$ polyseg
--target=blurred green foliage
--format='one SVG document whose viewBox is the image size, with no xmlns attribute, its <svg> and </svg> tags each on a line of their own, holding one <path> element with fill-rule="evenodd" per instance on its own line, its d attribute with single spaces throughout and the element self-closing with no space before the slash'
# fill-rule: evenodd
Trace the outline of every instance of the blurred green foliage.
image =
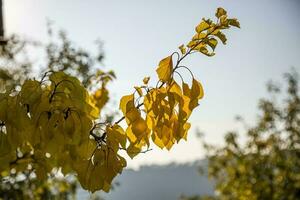
<svg viewBox="0 0 300 200">
<path fill-rule="evenodd" d="M 204 146 L 207 151 L 208 165 L 208 175 L 215 183 L 215 196 L 207 197 L 181 197 L 185 200 L 295 200 L 300 198 L 300 107 L 299 84 L 299 75 L 294 69 L 284 75 L 287 82 L 286 93 L 281 93 L 282 88 L 271 82 L 267 86 L 270 97 L 259 100 L 259 115 L 258 119 L 254 125 L 250 126 L 240 117 L 237 118 L 245 127 L 245 137 L 238 141 L 238 132 L 231 132 L 227 133 L 224 139 L 226 144 L 221 147 L 210 145 L 204 142 Z"/>
<path fill-rule="evenodd" d="M 11 174 L 2 178 L 0 186 L 0 199 L 29 200 L 33 199 L 40 200 L 51 200 L 72 199 L 76 199 L 77 182 L 73 180 L 67 180 L 63 178 L 54 177 L 50 178 L 45 181 L 40 181 L 34 177 L 34 173 L 30 170 L 26 170 L 20 174 Z"/>
</svg>

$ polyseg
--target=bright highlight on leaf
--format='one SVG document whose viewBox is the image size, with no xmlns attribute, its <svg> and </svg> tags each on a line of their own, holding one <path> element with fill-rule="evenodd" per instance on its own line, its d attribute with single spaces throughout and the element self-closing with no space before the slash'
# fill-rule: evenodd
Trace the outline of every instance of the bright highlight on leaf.
<svg viewBox="0 0 300 200">
<path fill-rule="evenodd" d="M 175 52 L 160 61 L 156 70 L 158 77 L 156 86 L 149 86 L 150 77 L 145 77 L 141 86 L 134 87 L 134 92 L 121 98 L 119 107 L 123 115 L 120 119 L 114 122 L 110 120 L 104 121 L 101 117 L 101 112 L 109 99 L 109 92 L 106 87 L 107 82 L 111 81 L 115 76 L 112 72 L 104 73 L 100 70 L 95 76 L 95 83 L 101 82 L 101 87 L 88 91 L 78 79 L 63 72 L 49 72 L 40 82 L 35 80 L 28 80 L 23 83 L 20 92 L 8 90 L 0 95 L 0 174 L 13 168 L 18 172 L 30 165 L 33 167 L 39 179 L 46 179 L 54 168 L 60 169 L 64 175 L 74 172 L 83 188 L 93 192 L 99 190 L 109 191 L 113 178 L 121 173 L 127 162 L 119 153 L 122 149 L 132 158 L 149 150 L 151 141 L 160 148 L 169 150 L 182 139 L 186 140 L 191 126 L 188 120 L 204 95 L 203 87 L 195 77 L 190 69 L 182 64 L 183 60 L 192 53 L 199 52 L 208 56 L 213 56 L 219 40 L 225 45 L 227 38 L 220 30 L 227 29 L 231 26 L 240 27 L 236 19 L 228 19 L 225 9 L 219 8 L 216 13 L 218 20 L 215 24 L 212 20 L 203 19 L 196 28 L 196 33 L 188 44 L 179 46 L 180 52 Z M 188 73 L 192 76 L 191 82 L 185 82 L 181 73 Z M 124 120 L 124 124 L 120 125 Z"/>
</svg>

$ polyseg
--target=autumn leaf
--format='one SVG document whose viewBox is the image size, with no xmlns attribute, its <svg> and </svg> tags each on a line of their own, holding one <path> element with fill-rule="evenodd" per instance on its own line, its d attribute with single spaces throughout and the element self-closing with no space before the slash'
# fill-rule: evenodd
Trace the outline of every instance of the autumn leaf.
<svg viewBox="0 0 300 200">
<path fill-rule="evenodd" d="M 209 56 L 213 56 L 219 40 L 226 45 L 227 38 L 221 30 L 230 28 L 232 26 L 241 27 L 236 18 L 228 18 L 225 9 L 219 8 L 216 13 L 217 22 L 204 18 L 196 27 L 196 32 L 190 41 L 178 47 L 180 52 L 174 52 L 160 61 L 156 70 L 159 81 L 153 86 L 149 84 L 150 76 L 145 77 L 140 85 L 133 87 L 131 93 L 122 97 L 119 104 L 121 115 L 119 119 L 112 117 L 106 117 L 102 112 L 109 99 L 109 90 L 106 86 L 108 82 L 115 78 L 115 74 L 111 72 L 105 73 L 99 70 L 91 77 L 82 82 L 76 77 L 70 75 L 62 70 L 57 72 L 53 70 L 45 74 L 41 81 L 31 80 L 25 80 L 20 86 L 19 90 L 7 87 L 0 95 L 0 174 L 6 174 L 14 167 L 16 174 L 23 171 L 30 163 L 38 179 L 46 180 L 53 169 L 60 169 L 64 175 L 75 173 L 82 187 L 87 190 L 94 192 L 98 190 L 109 191 L 113 180 L 126 166 L 126 161 L 121 155 L 123 150 L 131 159 L 150 148 L 152 142 L 161 149 L 171 150 L 174 145 L 182 140 L 186 140 L 191 126 L 189 119 L 195 109 L 199 104 L 204 95 L 203 87 L 188 67 L 181 62 L 191 54 L 196 52 Z M 186 82 L 186 72 L 192 76 L 192 83 Z M 86 82 L 95 84 L 88 87 Z M 173 55 L 177 59 L 173 61 Z"/>
<path fill-rule="evenodd" d="M 143 83 L 146 85 L 147 85 L 150 79 L 150 77 L 146 77 L 143 79 Z"/>
<path fill-rule="evenodd" d="M 173 57 L 169 56 L 165 58 L 159 62 L 159 65 L 157 69 L 156 70 L 157 73 L 159 78 L 162 82 L 166 82 L 170 81 L 173 69 L 173 63 L 172 58 Z"/>
<path fill-rule="evenodd" d="M 200 33 L 205 30 L 209 28 L 210 26 L 207 22 L 203 20 L 203 21 L 200 22 L 198 26 L 196 26 L 196 32 L 199 33 Z"/>
</svg>

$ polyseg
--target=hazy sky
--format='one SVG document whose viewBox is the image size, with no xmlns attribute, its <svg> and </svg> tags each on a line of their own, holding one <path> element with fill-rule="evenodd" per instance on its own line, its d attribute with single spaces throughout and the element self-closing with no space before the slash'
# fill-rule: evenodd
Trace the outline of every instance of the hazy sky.
<svg viewBox="0 0 300 200">
<path fill-rule="evenodd" d="M 253 0 L 249 1 L 223 0 L 175 0 L 171 1 L 163 0 L 130 0 L 126 1 L 118 0 L 105 1 L 101 0 L 4 0 L 6 32 L 11 33 L 17 33 L 23 36 L 40 40 L 46 40 L 46 18 L 53 20 L 56 28 L 64 29 L 75 43 L 87 49 L 94 49 L 93 42 L 99 38 L 104 41 L 106 57 L 105 62 L 105 69 L 113 69 L 116 73 L 118 78 L 111 86 L 113 98 L 116 102 L 120 97 L 133 91 L 133 86 L 140 84 L 143 77 L 150 75 L 155 78 L 155 68 L 160 60 L 174 51 L 181 44 L 189 41 L 194 32 L 194 28 L 200 21 L 202 17 L 213 17 L 217 7 L 224 7 L 228 12 L 229 16 L 238 18 L 242 28 L 227 31 L 228 42 L 226 46 L 218 46 L 215 57 L 210 58 L 200 55 L 193 55 L 186 63 L 202 83 L 206 94 L 204 99 L 191 117 L 192 129 L 187 142 L 182 142 L 174 148 L 171 152 L 154 150 L 145 154 L 139 155 L 135 161 L 130 161 L 129 165 L 134 167 L 146 163 L 166 163 L 172 161 L 190 161 L 203 156 L 203 151 L 195 137 L 195 131 L 197 127 L 206 133 L 207 140 L 219 144 L 222 140 L 222 135 L 229 130 L 234 130 L 238 128 L 234 121 L 234 116 L 239 113 L 252 123 L 256 119 L 257 100 L 266 94 L 264 85 L 270 79 L 281 80 L 282 73 L 286 72 L 293 66 L 300 71 L 300 0 Z"/>
</svg>

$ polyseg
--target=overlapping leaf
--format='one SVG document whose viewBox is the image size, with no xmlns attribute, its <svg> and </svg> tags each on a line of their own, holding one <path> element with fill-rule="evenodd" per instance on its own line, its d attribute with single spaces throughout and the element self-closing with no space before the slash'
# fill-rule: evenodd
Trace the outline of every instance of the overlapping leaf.
<svg viewBox="0 0 300 200">
<path fill-rule="evenodd" d="M 175 52 L 160 61 L 156 70 L 158 78 L 158 82 L 155 87 L 150 86 L 150 77 L 144 77 L 142 86 L 136 86 L 134 92 L 121 98 L 119 107 L 124 117 L 114 123 L 110 121 L 101 122 L 101 111 L 109 98 L 106 83 L 116 77 L 110 72 L 106 74 L 100 71 L 95 75 L 95 83 L 101 82 L 100 87 L 95 88 L 89 92 L 78 79 L 63 72 L 53 72 L 47 75 L 47 81 L 26 80 L 22 85 L 20 92 L 7 89 L 4 93 L 0 93 L 0 174 L 6 174 L 12 167 L 18 172 L 29 166 L 33 167 L 38 178 L 45 179 L 53 168 L 61 169 L 62 173 L 66 174 L 75 172 L 83 188 L 92 191 L 101 190 L 108 191 L 114 177 L 118 175 L 126 165 L 125 159 L 119 155 L 119 150 L 125 150 L 131 158 L 150 148 L 152 142 L 160 148 L 165 148 L 169 150 L 182 139 L 186 139 L 191 125 L 188 120 L 204 94 L 202 86 L 187 67 L 181 65 L 181 61 L 192 52 L 200 52 L 208 56 L 213 56 L 219 39 L 225 45 L 227 38 L 221 31 L 231 26 L 240 27 L 239 23 L 235 18 L 229 19 L 224 9 L 219 8 L 215 14 L 219 21 L 215 23 L 204 18 L 196 28 L 196 33 L 189 43 L 179 47 L 180 52 Z M 192 77 L 191 81 L 185 81 L 180 74 L 179 69 L 187 69 Z M 181 83 L 175 78 L 175 74 L 179 75 Z M 119 124 L 122 120 L 126 122 L 124 126 Z"/>
</svg>

